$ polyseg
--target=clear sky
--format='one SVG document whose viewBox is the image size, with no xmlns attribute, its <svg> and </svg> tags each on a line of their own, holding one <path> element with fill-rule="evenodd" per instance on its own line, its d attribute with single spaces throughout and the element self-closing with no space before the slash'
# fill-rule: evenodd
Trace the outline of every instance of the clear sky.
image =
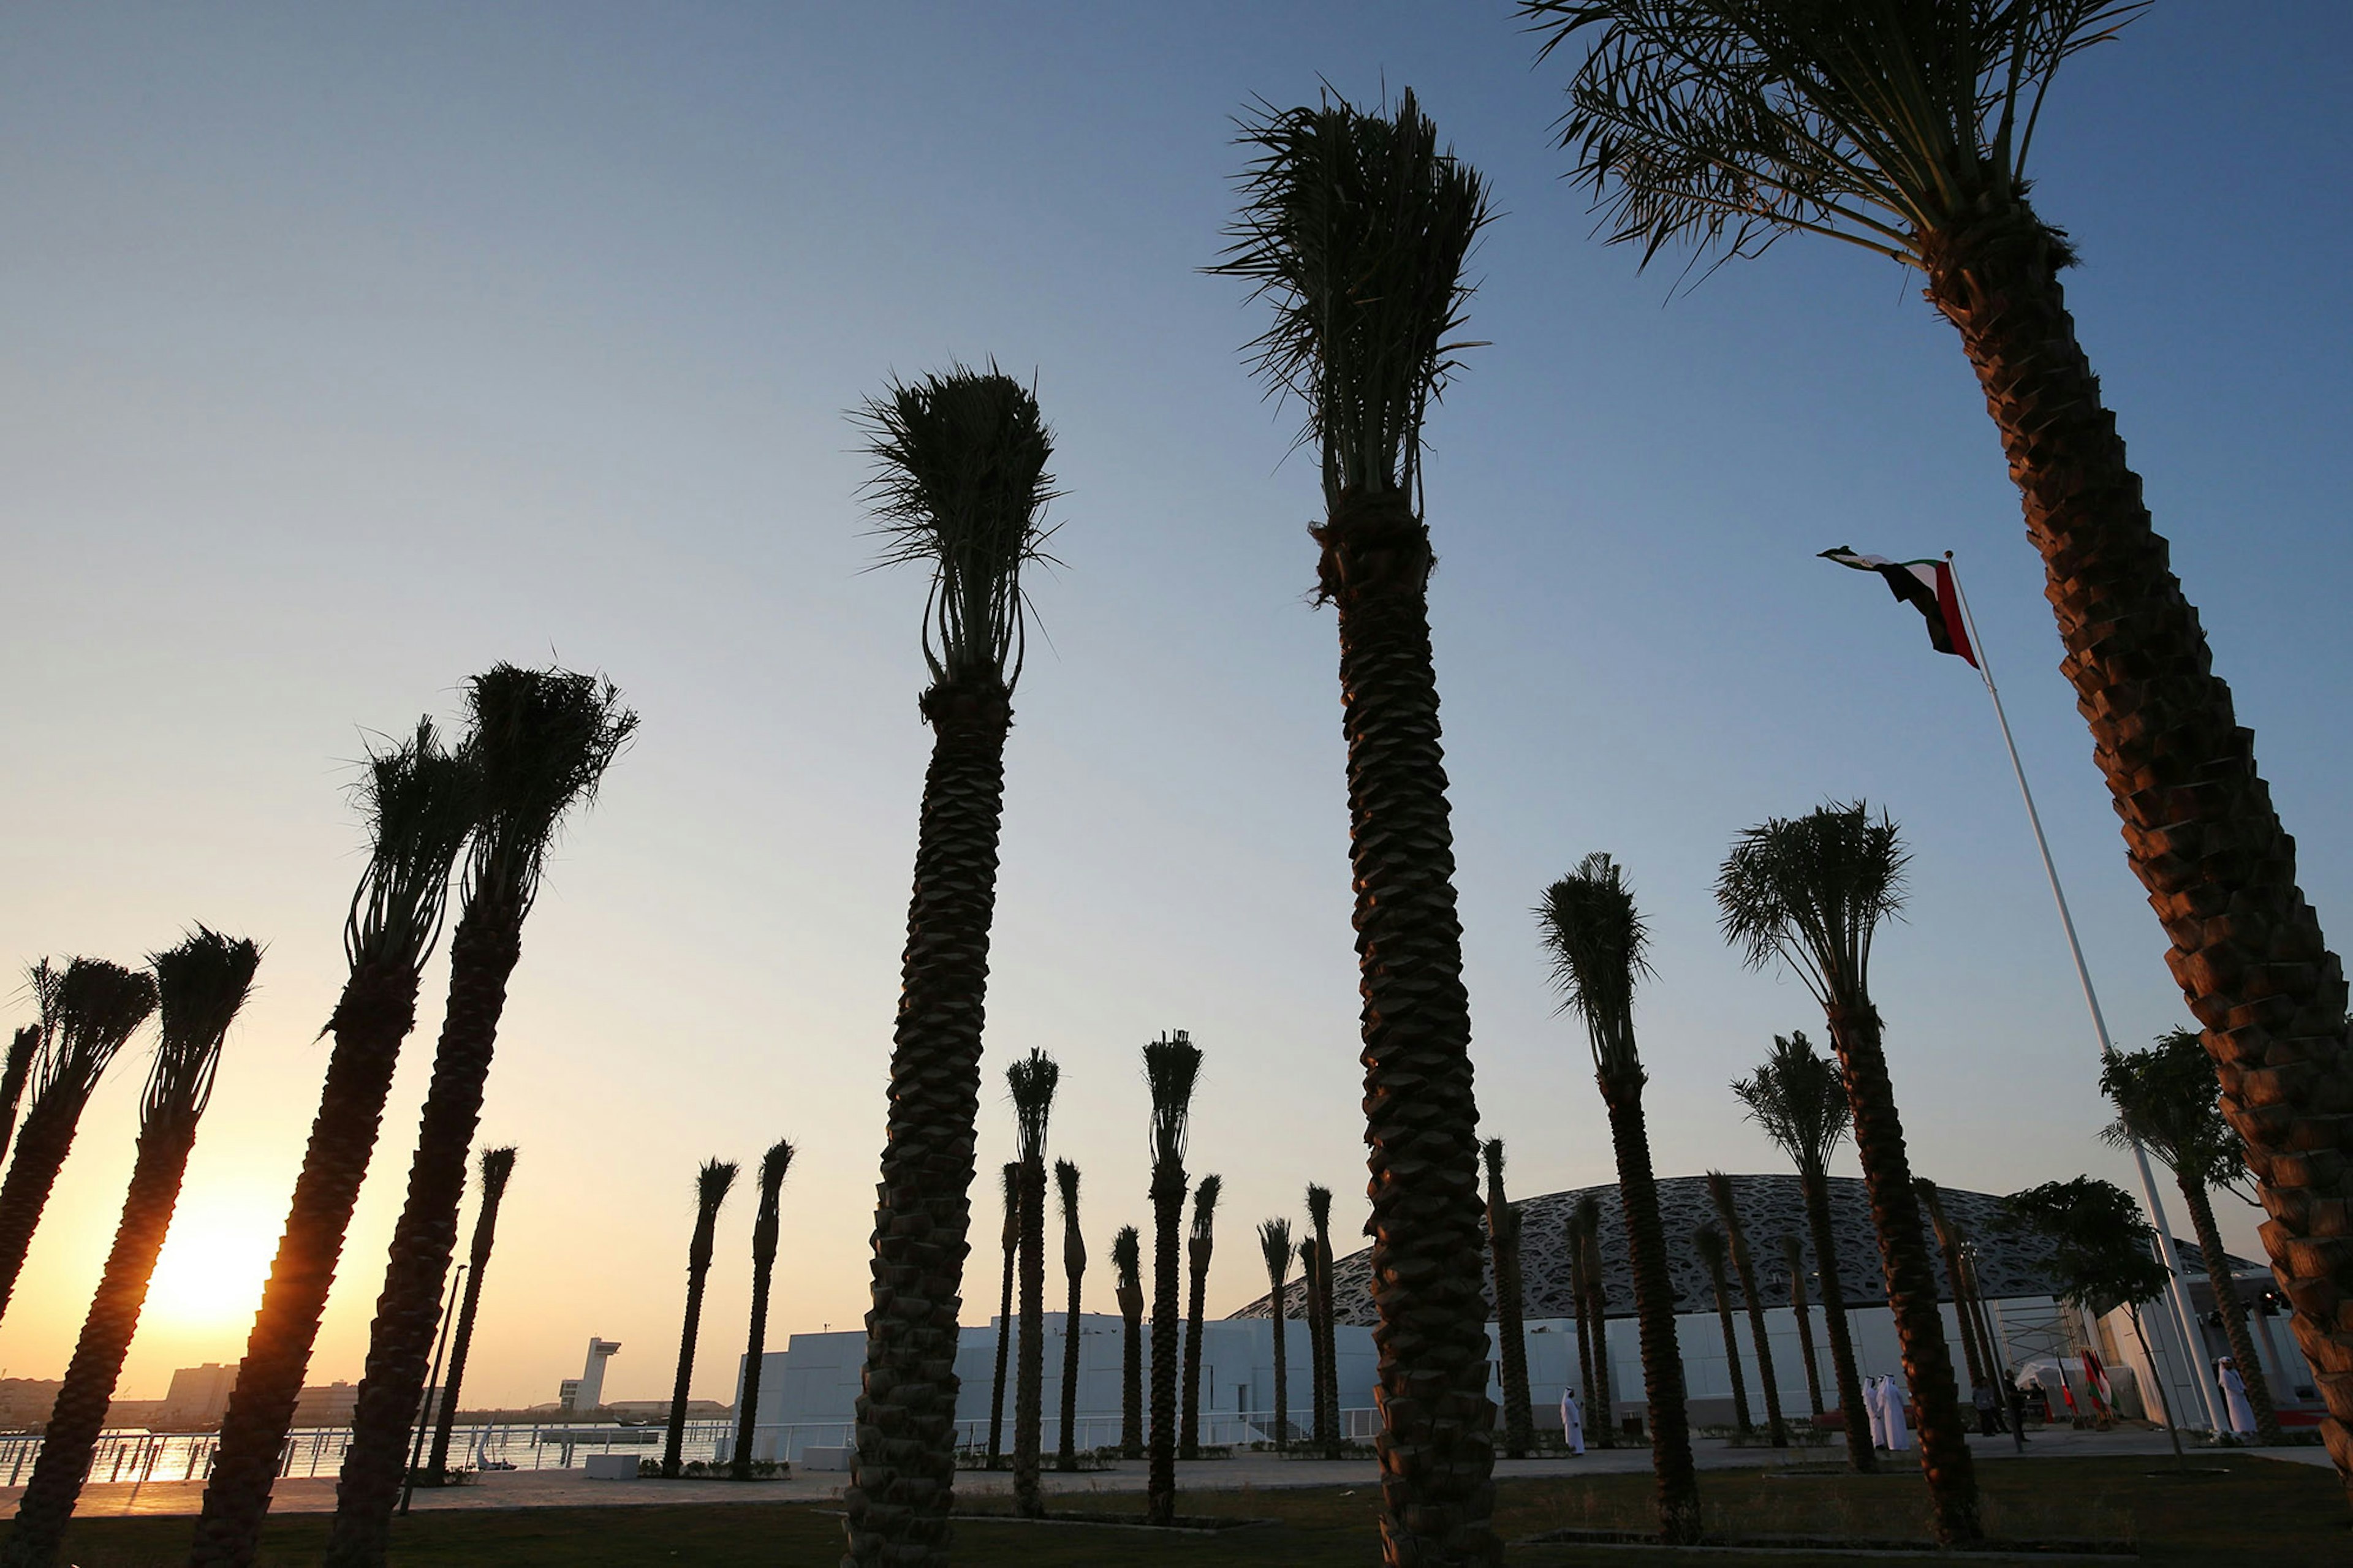
<svg viewBox="0 0 2353 1568">
<path fill-rule="evenodd" d="M 608 672 L 645 718 L 552 868 L 511 994 L 483 1136 L 522 1147 L 490 1282 L 469 1402 L 551 1399 L 592 1332 L 625 1344 L 607 1393 L 655 1397 L 669 1386 L 695 1164 L 790 1138 L 775 1334 L 859 1321 L 921 771 L 916 574 L 869 574 L 861 458 L 842 412 L 898 374 L 990 357 L 1029 377 L 1058 434 L 1065 570 L 1035 585 L 1041 621 L 1010 744 L 976 1235 L 965 1319 L 993 1311 L 1003 1064 L 1033 1045 L 1065 1068 L 1052 1146 L 1085 1171 L 1085 1224 L 1101 1268 L 1113 1227 L 1147 1219 L 1140 1046 L 1187 1026 L 1207 1050 L 1194 1170 L 1228 1184 L 1213 1311 L 1262 1289 L 1247 1228 L 1312 1182 L 1362 1192 L 1358 1068 L 1334 628 L 1307 601 L 1320 504 L 1237 353 L 1262 323 L 1216 258 L 1240 154 L 1229 119 L 1251 97 L 1413 87 L 1504 211 L 1477 256 L 1476 352 L 1429 430 L 1432 590 L 1484 1131 L 1506 1140 L 1524 1195 L 1610 1178 L 1582 1036 L 1555 1014 L 1529 912 L 1541 887 L 1593 847 L 1628 864 L 1658 938 L 1640 1023 L 1662 1172 L 1782 1168 L 1725 1091 L 1778 1030 L 1820 1037 L 1803 990 L 1746 971 L 1719 940 L 1713 868 L 1740 828 L 1860 794 L 1894 815 L 1915 855 L 1909 920 L 1879 950 L 1877 994 L 1917 1169 L 1997 1192 L 2085 1170 L 2126 1175 L 2094 1142 L 2094 1047 L 1983 691 L 1876 584 L 1813 559 L 1839 543 L 1895 556 L 1955 550 L 2034 780 L 2115 1033 L 2128 1045 L 2187 1020 L 2127 868 L 1993 432 L 1953 332 L 1879 259 L 1795 240 L 1673 298 L 1674 268 L 1592 240 L 1551 138 L 1565 68 L 1533 65 L 1505 5 L 15 7 L 0 17 L 0 955 L 146 952 L 193 920 L 268 944 L 260 989 L 231 1042 L 125 1394 L 239 1352 L 314 1106 L 358 858 L 346 792 L 369 733 L 452 712 L 469 674 L 500 658 Z M 2044 119 L 2036 199 L 2083 256 L 2069 296 L 2292 830 L 2306 889 L 2345 942 L 2348 100 L 2340 6 L 2170 3 L 2063 76 Z M 110 1237 L 128 1163 L 141 1063 L 127 1057 L 87 1118 L 0 1339 L 10 1375 L 59 1375 Z M 430 977 L 311 1379 L 354 1378 L 407 1163 L 442 975 Z M 723 1221 L 696 1394 L 725 1398 L 741 1343 L 750 1200 Z"/>
</svg>

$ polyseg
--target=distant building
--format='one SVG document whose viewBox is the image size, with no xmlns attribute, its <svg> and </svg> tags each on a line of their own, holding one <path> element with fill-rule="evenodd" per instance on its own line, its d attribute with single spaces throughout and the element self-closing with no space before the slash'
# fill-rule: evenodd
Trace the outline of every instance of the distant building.
<svg viewBox="0 0 2353 1568">
<path fill-rule="evenodd" d="M 588 1413 L 599 1408 L 604 1403 L 602 1391 L 606 1363 L 621 1349 L 620 1342 L 608 1342 L 594 1336 L 589 1340 L 583 1374 L 578 1379 L 564 1380 L 560 1385 L 558 1405 L 565 1413 Z"/>
<path fill-rule="evenodd" d="M 62 1385 L 60 1381 L 18 1378 L 0 1378 L 0 1429 L 20 1431 L 44 1428 Z"/>
<path fill-rule="evenodd" d="M 195 1368 L 176 1369 L 153 1424 L 160 1426 L 190 1429 L 216 1426 L 224 1414 L 241 1363 L 206 1363 Z"/>
<path fill-rule="evenodd" d="M 348 1427 L 354 1418 L 357 1389 L 353 1384 L 338 1381 L 324 1386 L 305 1387 L 300 1392 L 290 1425 L 296 1428 L 326 1427 Z"/>
</svg>

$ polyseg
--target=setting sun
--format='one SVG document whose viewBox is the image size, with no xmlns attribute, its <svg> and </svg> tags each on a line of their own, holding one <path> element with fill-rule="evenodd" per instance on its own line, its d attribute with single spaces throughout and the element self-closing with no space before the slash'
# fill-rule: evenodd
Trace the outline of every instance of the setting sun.
<svg viewBox="0 0 2353 1568">
<path fill-rule="evenodd" d="M 263 1210 L 206 1204 L 192 1209 L 186 1206 L 176 1215 L 153 1276 L 145 1312 L 147 1319 L 183 1329 L 229 1325 L 249 1317 L 258 1305 L 278 1238 L 271 1221 Z"/>
</svg>

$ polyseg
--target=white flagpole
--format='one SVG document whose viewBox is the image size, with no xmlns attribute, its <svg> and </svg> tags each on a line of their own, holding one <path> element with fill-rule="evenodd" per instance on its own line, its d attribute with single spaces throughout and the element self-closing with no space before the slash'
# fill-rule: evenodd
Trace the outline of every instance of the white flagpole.
<svg viewBox="0 0 2353 1568">
<path fill-rule="evenodd" d="M 1945 554 L 1980 675 L 1991 700 L 2052 891 L 2094 1031 L 2103 1065 L 2113 1047 L 2063 892 L 1986 654 L 1949 551 Z M 2221 1433 L 2211 1394 L 2203 1374 L 2202 1339 L 2195 1332 L 2195 1320 L 2182 1279 L 2180 1262 L 2146 1152 L 2136 1136 L 2130 1142 L 2144 1195 L 2158 1233 L 2154 1250 L 2168 1277 L 2168 1300 L 2185 1353 L 2192 1359 L 2189 1381 L 2196 1394 L 2209 1430 Z"/>
</svg>

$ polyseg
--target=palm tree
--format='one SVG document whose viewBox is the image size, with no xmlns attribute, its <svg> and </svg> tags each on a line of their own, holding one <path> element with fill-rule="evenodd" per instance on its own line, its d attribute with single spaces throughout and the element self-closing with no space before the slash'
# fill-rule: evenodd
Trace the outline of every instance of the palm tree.
<svg viewBox="0 0 2353 1568">
<path fill-rule="evenodd" d="M 945 1560 L 955 1484 L 957 1318 L 969 1227 L 988 953 L 1003 795 L 1003 752 L 1023 650 L 1023 567 L 1042 558 L 1051 441 L 1033 395 L 1008 376 L 958 367 L 912 384 L 895 384 L 861 411 L 878 470 L 870 489 L 889 542 L 886 561 L 922 563 L 932 572 L 923 649 L 931 679 L 920 708 L 934 736 L 925 784 L 896 1024 L 871 1269 L 873 1293 L 850 1486 L 844 1496 L 851 1562 L 918 1567 Z"/>
<path fill-rule="evenodd" d="M 320 1100 L 277 1254 L 224 1415 L 190 1556 L 191 1568 L 247 1568 L 254 1560 L 283 1448 L 360 1188 L 373 1155 L 400 1048 L 414 1026 L 421 973 L 442 929 L 451 868 L 473 825 L 476 808 L 473 762 L 444 752 L 430 720 L 420 720 L 412 737 L 372 753 L 356 792 L 370 829 L 370 855 L 349 907 L 343 939 L 348 979 L 325 1031 L 333 1037 Z"/>
<path fill-rule="evenodd" d="M 1778 1396 L 1776 1372 L 1765 1323 L 1764 1308 L 1743 1226 L 1739 1220 L 1731 1176 L 1720 1171 L 1708 1171 L 1706 1177 L 1714 1205 L 1724 1227 L 1734 1273 L 1740 1286 L 1758 1367 L 1759 1382 L 1767 1414 L 1767 1422 L 1772 1447 L 1786 1447 L 1789 1442 Z"/>
<path fill-rule="evenodd" d="M 1586 1201 L 1582 1200 L 1570 1210 L 1564 1223 L 1565 1254 L 1577 1346 L 1576 1384 L 1581 1399 L 1590 1399 L 1593 1381 L 1590 1316 L 1581 1225 Z"/>
<path fill-rule="evenodd" d="M 1195 1187 L 1193 1217 L 1187 1241 L 1188 1280 L 1187 1323 L 1180 1408 L 1179 1457 L 1187 1459 L 1198 1458 L 1201 1351 L 1206 1285 L 1213 1248 L 1214 1215 L 1221 1192 L 1221 1177 L 1214 1173 L 1204 1175 Z"/>
<path fill-rule="evenodd" d="M 1151 1397 L 1147 1496 L 1149 1522 L 1166 1526 L 1175 1518 L 1179 1296 L 1178 1231 L 1188 1182 L 1185 1167 L 1191 1100 L 1198 1080 L 1202 1053 L 1180 1029 L 1144 1047 L 1145 1076 L 1152 1107 L 1148 1142 L 1151 1154 L 1150 1196 L 1155 1220 L 1151 1345 Z"/>
<path fill-rule="evenodd" d="M 1314 1233 L 1313 1245 L 1314 1251 L 1311 1284 L 1315 1308 L 1312 1329 L 1318 1377 L 1316 1431 L 1318 1445 L 1326 1458 L 1339 1458 L 1341 1444 L 1336 1382 L 1335 1310 L 1333 1279 L 1335 1256 L 1330 1238 L 1331 1190 L 1311 1184 L 1304 1195 Z"/>
<path fill-rule="evenodd" d="M 1115 1274 L 1115 1297 L 1124 1320 L 1121 1458 L 1134 1459 L 1144 1456 L 1144 1430 L 1142 1316 L 1145 1300 L 1141 1280 L 1141 1237 L 1135 1226 L 1121 1226 L 1113 1242 L 1112 1255 Z"/>
<path fill-rule="evenodd" d="M 5 1315 L 55 1181 L 73 1144 L 79 1120 L 104 1072 L 129 1038 L 157 1007 L 157 989 L 153 976 L 100 960 L 74 958 L 55 981 L 43 1026 L 45 1043 L 32 1073 L 32 1096 L 0 1194 L 0 1315 Z"/>
<path fill-rule="evenodd" d="M 1798 819 L 1773 819 L 1741 835 L 1723 866 L 1716 887 L 1724 931 L 1752 968 L 1778 961 L 1796 972 L 1823 1009 L 1849 1095 L 1855 1144 L 1868 1194 L 1906 1383 L 1920 1405 L 1920 1462 L 1931 1491 L 1935 1533 L 1947 1545 L 1982 1538 L 1978 1489 L 1939 1311 L 1936 1289 L 1884 1050 L 1882 1022 L 1870 998 L 1868 963 L 1878 926 L 1901 910 L 1905 858 L 1894 822 L 1857 804 L 1823 806 Z"/>
<path fill-rule="evenodd" d="M 1044 1517 L 1039 1475 L 1042 1412 L 1043 1216 L 1045 1199 L 1045 1152 L 1051 1104 L 1059 1079 L 1059 1067 L 1045 1052 L 1034 1049 L 1008 1067 L 1008 1081 L 1017 1117 L 1017 1142 L 1021 1169 L 1021 1237 L 1019 1249 L 1019 1340 L 1017 1355 L 1013 1469 L 1017 1511 L 1029 1518 Z"/>
<path fill-rule="evenodd" d="M 432 1486 L 446 1482 L 448 1457 L 473 1331 L 476 1324 L 482 1280 L 494 1243 L 498 1215 L 518 1152 L 512 1146 L 485 1150 L 480 1157 L 481 1194 L 462 1300 L 448 1357 L 447 1375 L 438 1396 L 438 1415 L 423 1479 Z"/>
<path fill-rule="evenodd" d="M 1310 1338 L 1312 1425 L 1316 1451 L 1330 1458 L 1337 1452 L 1337 1439 L 1328 1436 L 1331 1430 L 1324 1418 L 1326 1385 L 1324 1372 L 1322 1298 L 1320 1284 L 1320 1258 L 1316 1243 L 1310 1237 L 1296 1243 L 1301 1268 L 1305 1320 Z"/>
<path fill-rule="evenodd" d="M 1058 1469 L 1071 1473 L 1077 1469 L 1076 1406 L 1080 1370 L 1082 1286 L 1087 1258 L 1079 1221 L 1080 1173 L 1076 1165 L 1066 1160 L 1057 1160 L 1055 1170 L 1064 1226 L 1063 1248 L 1068 1293 L 1064 1330 L 1064 1353 L 1061 1376 Z"/>
<path fill-rule="evenodd" d="M 1021 1225 L 1022 1163 L 1016 1160 L 1004 1164 L 1001 1300 L 996 1347 L 987 1468 L 995 1470 L 1002 1455 L 1002 1427 L 1010 1348 L 1014 1335 L 1014 1296 L 1017 1280 Z"/>
<path fill-rule="evenodd" d="M 1261 112 L 1245 122 L 1242 140 L 1258 150 L 1221 273 L 1247 279 L 1275 306 L 1275 322 L 1255 343 L 1257 372 L 1274 395 L 1297 395 L 1309 412 L 1304 439 L 1320 447 L 1326 520 L 1318 527 L 1320 597 L 1337 605 L 1373 1214 L 1370 1227 L 1383 1423 L 1383 1535 L 1388 1563 L 1490 1563 L 1501 1554 L 1492 1526 L 1493 1415 L 1489 1402 L 1475 1101 L 1426 588 L 1434 559 L 1420 507 L 1422 422 L 1453 371 L 1469 286 L 1462 274 L 1468 253 L 1491 213 L 1483 180 L 1446 151 L 1409 89 L 1391 115 L 1361 111 L 1328 93 L 1321 106 Z"/>
<path fill-rule="evenodd" d="M 405 1463 L 407 1433 L 419 1407 L 457 1229 L 467 1165 L 511 975 L 520 957 L 522 929 L 539 891 L 545 860 L 569 812 L 592 801 L 606 771 L 638 723 L 609 681 L 557 668 L 534 671 L 501 663 L 470 680 L 466 692 L 472 729 L 464 746 L 474 771 L 476 813 L 449 963 L 449 991 L 402 1212 L 396 1224 L 340 1483 L 326 1560 L 331 1568 L 380 1568 Z"/>
<path fill-rule="evenodd" d="M 1600 1258 L 1599 1199 L 1588 1193 L 1572 1206 L 1567 1224 L 1572 1260 L 1572 1293 L 1580 1338 L 1580 1363 L 1585 1380 L 1581 1393 L 1588 1408 L 1587 1439 L 1593 1447 L 1614 1447 L 1610 1364 L 1609 1355 L 1607 1299 Z"/>
<path fill-rule="evenodd" d="M 1914 1184 L 1937 1245 L 1954 1301 L 1957 1328 L 1972 1388 L 1992 1380 L 1981 1358 L 1968 1308 L 1961 1258 L 1961 1239 L 1957 1228 L 1945 1211 L 1938 1186 L 1926 1177 L 1915 1177 Z"/>
<path fill-rule="evenodd" d="M 2101 1135 L 2112 1146 L 2129 1149 L 2135 1141 L 2171 1168 L 2191 1219 L 2216 1304 L 2235 1363 L 2241 1370 L 2261 1443 L 2283 1442 L 2272 1395 L 2255 1349 L 2215 1219 L 2210 1189 L 2231 1185 L 2241 1175 L 2240 1142 L 2221 1111 L 2201 1040 L 2197 1032 L 2179 1027 L 2158 1037 L 2150 1049 L 2106 1054 L 2101 1088 L 2118 1107 L 2118 1116 Z"/>
<path fill-rule="evenodd" d="M 1651 1436 L 1661 1539 L 1672 1545 L 1696 1542 L 1701 1527 L 1696 1475 L 1691 1447 L 1684 1379 L 1676 1339 L 1674 1300 L 1641 1100 L 1646 1079 L 1631 1020 L 1637 978 L 1648 973 L 1646 929 L 1622 868 L 1605 853 L 1594 852 L 1547 889 L 1536 915 L 1566 1007 L 1582 1016 L 1611 1131 L 1634 1294 Z"/>
<path fill-rule="evenodd" d="M 1782 1235 L 1780 1243 L 1790 1281 L 1791 1303 L 1801 1346 L 1811 1416 L 1818 1417 L 1824 1413 L 1810 1315 L 1806 1290 L 1803 1241 L 1795 1232 Z"/>
<path fill-rule="evenodd" d="M 152 956 L 153 994 L 160 999 L 161 1037 L 142 1100 L 134 1164 L 118 1230 L 1 1560 L 12 1568 L 46 1568 L 57 1562 L 59 1543 L 83 1485 L 126 1352 L 136 1332 L 155 1265 L 172 1222 L 187 1162 L 212 1088 L 222 1043 L 249 991 L 261 952 L 251 941 L 228 938 L 201 926 L 177 947 Z"/>
<path fill-rule="evenodd" d="M 779 1242 L 781 1189 L 795 1154 L 794 1146 L 780 1139 L 764 1153 L 758 1174 L 759 1203 L 752 1240 L 753 1287 L 748 1337 L 739 1404 L 737 1438 L 729 1471 L 732 1480 L 751 1481 L 760 1386 L 765 1354 L 765 1334 L 774 1266 Z"/>
<path fill-rule="evenodd" d="M 2265 1247 L 2310 1342 L 2328 1342 L 2330 1365 L 2353 1365 L 2353 1324 L 2335 1304 L 2353 1298 L 2353 1252 L 2337 1240 L 2353 1186 L 2353 1131 L 2342 1119 L 2348 1047 L 2344 975 L 2296 879 L 2295 857 L 2193 608 L 2175 574 L 2064 300 L 2059 274 L 2075 259 L 2072 242 L 2030 205 L 2026 164 L 2044 94 L 2063 60 L 2110 37 L 2142 8 L 2139 0 L 1883 0 L 1871 5 L 1763 5 L 1752 0 L 1523 0 L 1556 42 L 1581 26 L 1599 30 L 1574 85 L 1566 138 L 1622 237 L 1651 252 L 1686 237 L 1736 256 L 1794 229 L 1842 238 L 1918 270 L 1929 302 L 1956 327 L 2000 435 L 2066 652 L 2063 661 L 2122 823 L 2128 858 L 2172 946 L 2168 963 L 2197 1019 L 2250 1167 L 2266 1194 Z M 2353 1482 L 2353 1383 L 2324 1384 L 2341 1479 Z"/>
<path fill-rule="evenodd" d="M 36 1056 L 44 1039 L 38 1024 L 21 1026 L 15 1033 L 0 1075 L 0 1158 L 5 1158 L 15 1127 L 18 1109 Z M 47 979 L 47 962 L 36 966 L 36 986 Z"/>
<path fill-rule="evenodd" d="M 697 1173 L 697 1211 L 688 1257 L 688 1282 L 678 1364 L 669 1413 L 661 1476 L 676 1479 L 681 1476 L 685 1423 L 703 1294 L 714 1254 L 714 1233 L 718 1214 L 739 1172 L 736 1163 L 713 1160 L 706 1162 Z"/>
<path fill-rule="evenodd" d="M 1723 1232 L 1704 1224 L 1695 1229 L 1691 1239 L 1711 1282 L 1727 1360 L 1734 1401 L 1736 1429 L 1745 1437 L 1754 1429 L 1731 1308 L 1725 1266 L 1726 1246 Z"/>
<path fill-rule="evenodd" d="M 1816 1263 L 1849 1463 L 1858 1473 L 1876 1470 L 1876 1458 L 1870 1438 L 1841 1283 L 1830 1203 L 1827 1164 L 1852 1125 L 1852 1107 L 1841 1068 L 1818 1052 L 1801 1029 L 1775 1037 L 1771 1052 L 1749 1078 L 1735 1080 L 1730 1087 L 1755 1121 L 1796 1166 Z"/>
<path fill-rule="evenodd" d="M 1505 1424 L 1506 1457 L 1524 1458 L 1533 1445 L 1533 1424 L 1524 1338 L 1519 1215 L 1506 1197 L 1504 1178 L 1504 1151 L 1502 1139 L 1492 1139 L 1483 1145 L 1488 1188 L 1487 1226 L 1494 1274 Z"/>
<path fill-rule="evenodd" d="M 1287 1393 L 1287 1357 L 1285 1341 L 1285 1298 L 1293 1243 L 1288 1218 L 1273 1218 L 1261 1222 L 1258 1231 L 1270 1284 L 1274 1394 L 1273 1438 L 1277 1453 L 1287 1453 L 1289 1446 L 1289 1409 Z"/>
</svg>

